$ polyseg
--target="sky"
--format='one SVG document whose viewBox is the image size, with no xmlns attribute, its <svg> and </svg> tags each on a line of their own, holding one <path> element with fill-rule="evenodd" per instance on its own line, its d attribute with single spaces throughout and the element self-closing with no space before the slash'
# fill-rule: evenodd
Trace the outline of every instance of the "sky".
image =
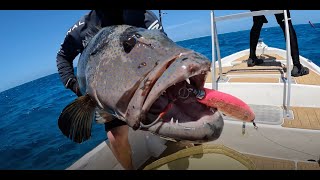
<svg viewBox="0 0 320 180">
<path fill-rule="evenodd" d="M 1 25 L 0 32 L 0 92 L 22 84 L 57 72 L 56 61 L 56 54 L 60 47 L 60 45 L 63 41 L 67 31 L 80 17 L 89 12 L 89 10 L 0 10 Z M 210 10 L 163 10 L 162 21 L 164 30 L 173 41 L 178 41 L 211 35 L 210 22 Z M 230 20 L 217 23 L 218 34 L 251 29 L 252 23 L 252 19 L 250 17 L 236 20 Z M 307 24 L 309 20 L 314 23 L 320 23 L 320 10 L 291 10 L 291 15 L 293 24 Z M 215 10 L 214 12 L 216 17 L 230 14 L 248 12 L 248 10 Z M 268 23 L 262 28 L 278 26 L 273 15 L 267 15 Z M 75 67 L 78 56 L 73 63 Z M 158 10 L 153 10 L 154 11 L 158 17 Z"/>
</svg>

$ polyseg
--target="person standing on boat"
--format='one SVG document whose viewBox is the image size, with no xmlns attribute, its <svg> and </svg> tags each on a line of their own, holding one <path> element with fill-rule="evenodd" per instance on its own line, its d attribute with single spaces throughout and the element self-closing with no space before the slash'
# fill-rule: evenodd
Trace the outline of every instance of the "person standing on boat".
<svg viewBox="0 0 320 180">
<path fill-rule="evenodd" d="M 92 37 L 102 28 L 108 26 L 125 24 L 150 29 L 160 29 L 165 34 L 161 23 L 153 12 L 148 10 L 92 10 L 78 21 L 68 30 L 60 49 L 57 54 L 56 61 L 60 78 L 64 86 L 72 91 L 78 96 L 82 95 L 79 89 L 79 85 L 73 69 L 73 61 L 80 52 L 81 54 Z M 120 120 L 113 118 L 113 120 L 108 122 L 103 118 L 105 114 L 96 112 L 96 121 L 105 123 L 105 129 L 107 133 L 107 136 L 111 146 L 111 150 L 121 165 L 126 169 L 134 169 L 133 167 L 131 155 L 131 148 L 128 139 L 128 127 L 126 123 Z"/>
<path fill-rule="evenodd" d="M 250 32 L 250 53 L 249 58 L 247 62 L 248 67 L 250 67 L 264 63 L 262 59 L 257 58 L 256 53 L 256 49 L 260 35 L 261 30 L 264 23 L 268 23 L 267 18 L 263 15 L 259 16 L 253 16 L 253 25 Z M 307 67 L 303 67 L 300 62 L 299 55 L 298 43 L 296 33 L 293 27 L 290 16 L 290 12 L 288 10 L 288 20 L 290 39 L 291 54 L 293 62 L 293 67 L 291 73 L 291 75 L 295 77 L 302 76 L 308 74 L 309 74 L 309 70 Z M 285 29 L 284 14 L 282 13 L 280 14 L 275 14 L 275 15 L 277 22 L 280 26 L 283 31 L 284 35 L 285 33 Z M 252 11 L 260 11 L 258 10 L 249 10 Z"/>
</svg>

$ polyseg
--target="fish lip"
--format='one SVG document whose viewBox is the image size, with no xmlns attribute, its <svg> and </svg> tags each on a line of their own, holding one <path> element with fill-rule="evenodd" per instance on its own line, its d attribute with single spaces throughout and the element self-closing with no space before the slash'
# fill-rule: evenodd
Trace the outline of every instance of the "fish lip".
<svg viewBox="0 0 320 180">
<path fill-rule="evenodd" d="M 152 104 L 161 96 L 161 92 L 165 91 L 170 87 L 177 83 L 185 81 L 187 78 L 191 80 L 192 79 L 191 83 L 196 89 L 200 89 L 204 87 L 205 81 L 207 76 L 210 71 L 211 63 L 209 62 L 203 66 L 196 72 L 192 74 L 183 77 L 177 78 L 173 81 L 171 83 L 167 83 L 164 87 L 160 88 L 155 87 L 157 82 L 159 81 L 159 80 L 173 63 L 177 61 L 181 56 L 185 55 L 196 54 L 200 54 L 192 50 L 180 53 L 177 56 L 173 61 L 171 61 L 170 65 L 157 79 L 155 83 L 148 93 L 144 101 L 144 104 L 142 110 L 142 115 L 144 115 L 148 112 Z M 151 95 L 154 91 L 158 91 L 158 93 L 155 93 L 155 98 L 150 98 L 150 93 Z M 141 116 L 142 120 L 145 117 Z M 149 102 L 147 101 L 150 100 Z"/>
<path fill-rule="evenodd" d="M 156 65 L 153 69 L 149 71 L 147 75 L 141 79 L 139 87 L 135 92 L 135 93 L 129 104 L 124 116 L 123 117 L 129 126 L 136 130 L 140 128 L 140 123 L 144 117 L 145 112 L 142 111 L 142 107 L 145 103 L 146 99 L 148 98 L 148 94 L 152 91 L 153 86 L 171 64 L 183 55 L 187 55 L 193 53 L 195 53 L 195 51 L 186 49 L 183 49 L 183 52 L 179 52 L 172 55 L 161 62 L 156 64 Z"/>
<path fill-rule="evenodd" d="M 151 132 L 156 132 L 155 127 L 161 128 L 161 124 L 166 123 L 163 118 L 159 116 L 154 119 L 158 119 L 157 121 L 153 121 L 148 124 L 144 122 L 151 107 L 160 96 L 162 92 L 166 90 L 174 84 L 177 84 L 181 82 L 185 81 L 186 77 L 190 79 L 190 84 L 196 88 L 199 89 L 204 87 L 205 81 L 207 76 L 210 71 L 211 63 L 209 63 L 202 66 L 198 66 L 200 67 L 195 73 L 187 74 L 187 76 L 182 76 L 182 78 L 177 78 L 172 81 L 159 89 L 156 86 L 156 90 L 152 87 L 147 98 L 146 98 L 145 102 L 147 101 L 151 93 L 155 92 L 156 98 L 149 102 L 150 104 L 144 104 L 143 106 L 144 108 L 141 114 L 144 116 L 140 122 L 140 128 L 147 130 Z M 189 131 L 202 131 L 207 133 L 200 134 L 197 138 L 191 135 L 181 139 L 195 140 L 199 142 L 200 141 L 214 140 L 220 136 L 221 131 L 213 136 L 208 134 L 213 133 L 206 129 L 209 128 L 197 123 L 199 122 L 201 123 L 200 119 L 195 119 L 196 126 L 186 126 L 186 124 L 182 123 L 171 125 L 171 128 L 175 128 L 179 130 L 184 132 Z M 222 122 L 222 118 L 220 115 L 216 115 L 217 109 L 212 108 L 216 112 L 212 113 L 212 117 L 216 117 L 206 120 L 210 125 L 215 126 L 215 124 L 220 118 Z M 178 139 L 181 138 L 177 133 L 176 135 L 168 136 L 166 137 Z M 191 50 L 191 52 L 183 54 L 182 55 L 187 55 L 191 53 L 197 53 Z M 223 125 L 219 124 L 217 129 L 222 129 Z M 164 71 L 160 77 L 159 75 L 157 82 L 165 73 Z M 176 61 L 181 57 L 181 54 L 175 61 Z M 203 137 L 207 137 L 206 140 L 203 140 Z M 165 136 L 163 133 L 159 135 Z M 170 66 L 174 63 L 173 61 Z M 181 133 L 184 134 L 189 134 L 187 133 Z M 146 106 L 150 105 L 150 107 Z"/>
</svg>

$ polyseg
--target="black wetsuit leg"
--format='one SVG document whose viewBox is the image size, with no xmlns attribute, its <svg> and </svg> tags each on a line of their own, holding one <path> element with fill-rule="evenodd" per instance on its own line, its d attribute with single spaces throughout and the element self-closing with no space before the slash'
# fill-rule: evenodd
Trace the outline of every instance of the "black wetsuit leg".
<svg viewBox="0 0 320 180">
<path fill-rule="evenodd" d="M 253 19 L 253 25 L 250 32 L 250 54 L 249 58 L 256 59 L 257 59 L 256 54 L 256 46 L 257 46 L 260 35 L 261 30 L 264 23 L 269 23 L 264 15 L 261 16 L 254 16 Z M 253 11 L 258 11 L 256 10 L 250 10 Z"/>
<path fill-rule="evenodd" d="M 289 27 L 290 39 L 290 46 L 292 59 L 294 66 L 297 66 L 300 70 L 301 66 L 299 58 L 299 51 L 297 38 L 296 33 L 293 27 L 291 20 L 289 20 L 288 23 Z M 275 14 L 277 21 L 283 31 L 285 38 L 285 26 L 284 19 L 284 15 L 283 13 L 281 14 Z M 290 12 L 288 11 L 287 10 L 288 14 L 288 18 L 290 18 Z"/>
</svg>

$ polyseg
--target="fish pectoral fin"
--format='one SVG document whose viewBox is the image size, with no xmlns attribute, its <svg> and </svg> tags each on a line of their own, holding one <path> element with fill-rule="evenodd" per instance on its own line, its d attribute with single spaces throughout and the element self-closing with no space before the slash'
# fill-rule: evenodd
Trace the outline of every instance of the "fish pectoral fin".
<svg viewBox="0 0 320 180">
<path fill-rule="evenodd" d="M 91 137 L 92 122 L 95 116 L 95 112 L 96 104 L 90 97 L 89 95 L 85 95 L 78 98 L 74 101 L 65 107 L 61 113 L 58 120 L 58 125 L 63 134 L 75 142 L 80 143 L 87 140 Z"/>
</svg>

